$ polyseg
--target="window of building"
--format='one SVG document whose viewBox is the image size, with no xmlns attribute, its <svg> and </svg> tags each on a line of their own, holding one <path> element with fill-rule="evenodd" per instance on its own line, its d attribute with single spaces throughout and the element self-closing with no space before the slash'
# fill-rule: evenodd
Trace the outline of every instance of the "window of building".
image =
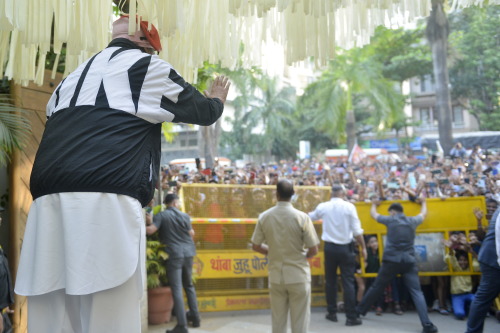
<svg viewBox="0 0 500 333">
<path fill-rule="evenodd" d="M 433 90 L 434 81 L 432 75 L 425 75 L 420 78 L 420 92 L 432 92 Z"/>
<path fill-rule="evenodd" d="M 181 147 L 187 146 L 186 145 L 186 140 L 180 140 L 180 143 Z"/>
<path fill-rule="evenodd" d="M 452 111 L 453 121 L 453 125 L 456 126 L 463 126 L 464 124 L 464 119 L 463 110 L 461 106 L 453 106 Z"/>
<path fill-rule="evenodd" d="M 432 115 L 430 111 L 430 108 L 419 108 L 420 116 L 419 118 L 421 123 L 421 126 L 425 127 L 429 127 L 432 123 Z"/>
<path fill-rule="evenodd" d="M 197 139 L 190 139 L 189 142 L 189 146 L 197 146 Z"/>
<path fill-rule="evenodd" d="M 438 113 L 437 108 L 432 108 L 432 122 L 431 122 L 433 126 L 437 127 L 438 125 L 438 121 L 439 117 Z"/>
<path fill-rule="evenodd" d="M 426 107 L 428 108 L 420 108 L 419 111 L 419 119 L 421 123 L 420 127 L 425 128 L 434 128 L 438 126 L 438 113 L 436 108 L 430 107 Z"/>
</svg>

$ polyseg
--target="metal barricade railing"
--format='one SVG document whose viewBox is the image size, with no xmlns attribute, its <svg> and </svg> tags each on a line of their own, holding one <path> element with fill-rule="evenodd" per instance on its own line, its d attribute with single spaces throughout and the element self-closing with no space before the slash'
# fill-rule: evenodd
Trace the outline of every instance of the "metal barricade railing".
<svg viewBox="0 0 500 333">
<path fill-rule="evenodd" d="M 204 184 L 184 184 L 180 195 L 184 211 L 191 215 L 197 250 L 193 270 L 195 276 L 201 311 L 219 311 L 241 309 L 269 308 L 267 269 L 267 258 L 251 250 L 251 239 L 259 213 L 275 205 L 275 186 L 224 185 Z M 477 223 L 472 211 L 475 206 L 485 210 L 485 202 L 483 197 L 463 197 L 444 200 L 428 199 L 428 216 L 422 225 L 418 227 L 415 243 L 416 252 L 419 263 L 419 275 L 426 276 L 453 275 L 476 275 L 481 273 L 472 271 L 468 272 L 454 272 L 444 259 L 445 251 L 443 240 L 448 237 L 449 232 L 458 231 L 464 232 L 468 236 L 471 231 L 477 229 Z M 296 195 L 293 199 L 293 206 L 306 212 L 312 211 L 320 203 L 328 200 L 330 196 L 330 187 L 295 187 Z M 310 260 L 312 280 L 312 306 L 324 305 L 324 281 L 323 242 L 321 242 L 319 254 Z M 382 258 L 386 228 L 372 219 L 369 214 L 371 203 L 357 203 L 356 206 L 365 235 L 376 235 L 379 243 L 379 253 Z M 410 202 L 403 202 L 405 213 L 409 216 L 418 215 L 421 206 Z M 377 273 L 365 273 L 365 263 L 360 259 L 361 277 L 374 277 Z M 314 226 L 320 238 L 323 228 L 321 221 L 315 221 Z M 379 206 L 378 213 L 386 214 L 390 201 Z"/>
</svg>

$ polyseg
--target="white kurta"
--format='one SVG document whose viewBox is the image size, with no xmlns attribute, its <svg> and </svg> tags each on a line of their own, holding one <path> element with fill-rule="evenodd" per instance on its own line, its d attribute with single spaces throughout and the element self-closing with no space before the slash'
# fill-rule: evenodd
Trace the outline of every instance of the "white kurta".
<svg viewBox="0 0 500 333">
<path fill-rule="evenodd" d="M 137 270 L 139 264 L 140 277 L 137 288 L 141 291 L 145 276 L 145 229 L 142 209 L 139 201 L 129 196 L 106 193 L 86 192 L 72 192 L 47 195 L 40 197 L 33 202 L 29 212 L 15 287 L 16 294 L 27 296 L 40 295 L 64 288 L 67 295 L 85 295 L 116 287 L 127 281 Z"/>
</svg>

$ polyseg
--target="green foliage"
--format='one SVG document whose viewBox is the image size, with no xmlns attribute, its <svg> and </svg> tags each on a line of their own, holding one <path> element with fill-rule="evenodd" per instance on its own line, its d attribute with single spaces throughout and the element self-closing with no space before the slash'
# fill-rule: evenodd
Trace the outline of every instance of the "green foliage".
<svg viewBox="0 0 500 333">
<path fill-rule="evenodd" d="M 147 281 L 147 288 L 154 288 L 167 285 L 168 281 L 166 267 L 166 260 L 168 259 L 168 255 L 165 251 L 165 246 L 158 240 L 157 235 L 153 235 L 148 237 L 146 244 L 146 259 Z"/>
<path fill-rule="evenodd" d="M 478 119 L 481 130 L 500 130 L 500 96 L 499 92 L 500 86 L 500 36 L 499 32 L 500 22 L 500 6 L 487 6 L 483 8 L 472 7 L 465 9 L 450 16 L 450 24 L 452 32 L 449 38 L 450 45 L 454 48 L 454 54 L 453 65 L 450 70 L 450 82 L 452 86 L 452 94 L 453 98 L 460 101 L 464 107 Z"/>
<path fill-rule="evenodd" d="M 413 30 L 405 29 L 391 29 L 381 26 L 376 28 L 374 35 L 371 39 L 369 44 L 363 47 L 363 51 L 365 55 L 382 64 L 382 72 L 383 76 L 391 80 L 401 82 L 407 79 L 432 73 L 432 57 L 428 46 L 421 42 L 425 34 L 422 25 Z"/>
<path fill-rule="evenodd" d="M 318 130 L 327 134 L 337 142 L 343 142 L 346 138 L 345 128 L 347 111 L 353 109 L 368 116 L 365 121 L 376 129 L 381 124 L 389 128 L 402 112 L 404 102 L 403 97 L 397 89 L 397 83 L 388 79 L 383 76 L 382 65 L 376 57 L 372 57 L 365 49 L 353 49 L 339 54 L 330 62 L 329 66 L 316 81 L 309 85 L 299 103 L 299 111 L 311 113 L 311 123 Z M 358 132 L 361 127 L 358 122 Z"/>
<path fill-rule="evenodd" d="M 234 108 L 234 117 L 228 117 L 224 119 L 232 124 L 233 133 L 222 133 L 221 144 L 227 150 L 228 157 L 235 159 L 242 158 L 244 154 L 271 154 L 281 157 L 295 156 L 296 146 L 299 141 L 289 139 L 295 108 L 295 90 L 291 87 L 279 87 L 278 79 L 268 77 L 258 68 L 254 66 L 248 68 L 243 65 L 241 55 L 245 46 L 240 44 L 240 56 L 234 71 L 206 63 L 202 70 L 202 73 L 198 72 L 198 89 L 203 88 L 203 82 L 217 74 L 222 74 L 229 77 L 232 85 L 237 91 L 237 96 L 231 103 Z"/>
<path fill-rule="evenodd" d="M 57 59 L 57 64 L 56 72 L 60 73 L 64 73 L 65 67 L 66 47 L 66 43 L 64 43 L 61 49 L 61 52 L 58 60 L 57 58 L 57 54 L 54 53 L 52 47 L 51 50 L 47 53 L 45 63 L 45 69 L 49 70 L 53 70 Z"/>
<path fill-rule="evenodd" d="M 243 92 L 234 101 L 235 113 L 234 118 L 230 120 L 233 126 L 233 135 L 225 133 L 223 137 L 224 144 L 233 148 L 232 152 L 233 158 L 241 158 L 243 154 L 273 154 L 279 158 L 294 157 L 298 141 L 289 137 L 290 131 L 294 124 L 295 100 L 295 89 L 287 86 L 280 88 L 276 78 L 271 78 L 259 72 L 248 70 L 240 69 L 240 79 L 236 85 L 239 92 Z M 255 75 L 260 76 L 257 81 Z M 247 75 L 245 80 L 243 73 Z"/>
<path fill-rule="evenodd" d="M 167 142 L 171 143 L 177 135 L 178 134 L 172 131 L 173 129 L 174 123 L 170 122 L 163 122 L 162 125 L 162 132 L 166 141 Z"/>
<path fill-rule="evenodd" d="M 302 140 L 309 141 L 311 146 L 311 153 L 313 154 L 320 151 L 323 152 L 325 148 L 331 148 L 336 146 L 336 143 L 326 134 L 317 130 L 313 124 L 313 114 L 306 112 L 300 112 L 297 108 L 291 120 L 291 125 L 283 134 L 278 136 L 276 143 L 280 147 L 273 147 L 273 153 L 275 156 L 295 159 L 298 151 L 298 142 Z M 279 148 L 282 152 L 278 153 Z"/>
<path fill-rule="evenodd" d="M 28 112 L 15 107 L 10 99 L 10 95 L 0 95 L 0 165 L 5 165 L 10 161 L 10 156 L 15 149 L 22 149 L 27 136 L 31 128 L 30 124 L 27 119 L 23 117 L 23 113 Z"/>
</svg>

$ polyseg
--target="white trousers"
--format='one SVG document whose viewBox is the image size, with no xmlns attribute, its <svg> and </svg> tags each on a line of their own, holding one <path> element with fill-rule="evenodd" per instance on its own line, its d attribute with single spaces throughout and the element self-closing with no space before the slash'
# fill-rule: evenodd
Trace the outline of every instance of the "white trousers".
<svg viewBox="0 0 500 333">
<path fill-rule="evenodd" d="M 272 333 L 286 333 L 287 329 L 287 323 L 288 313 L 290 310 L 291 328 L 293 333 L 307 333 L 310 320 L 311 290 L 311 286 L 310 282 L 305 282 L 307 283 L 281 284 L 270 283 L 270 297 L 272 317 Z"/>
<path fill-rule="evenodd" d="M 54 291 L 46 294 L 35 296 L 28 296 L 28 333 L 141 333 L 140 299 L 142 291 L 138 290 L 140 275 L 139 268 L 132 277 L 123 284 L 114 288 L 87 295 L 66 295 L 64 289 Z"/>
</svg>

